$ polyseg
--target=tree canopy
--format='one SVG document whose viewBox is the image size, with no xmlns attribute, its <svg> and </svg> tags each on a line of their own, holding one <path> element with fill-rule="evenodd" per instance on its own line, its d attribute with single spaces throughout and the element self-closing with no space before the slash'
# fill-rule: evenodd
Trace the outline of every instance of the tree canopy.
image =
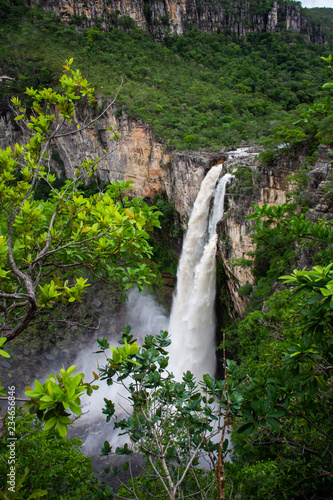
<svg viewBox="0 0 333 500">
<path fill-rule="evenodd" d="M 20 100 L 14 97 L 11 101 L 18 111 L 15 119 L 30 133 L 30 140 L 25 144 L 0 150 L 0 290 L 1 332 L 9 341 L 25 329 L 39 308 L 50 307 L 57 302 L 72 302 L 79 299 L 85 288 L 89 286 L 88 279 L 97 278 L 110 283 L 124 293 L 135 284 L 142 288 L 144 284 L 150 284 L 154 275 L 145 262 L 152 254 L 147 232 L 159 226 L 158 217 L 159 213 L 140 199 L 128 197 L 130 182 L 110 183 L 106 190 L 87 197 L 80 188 L 98 166 L 99 158 L 84 161 L 75 171 L 75 176 L 58 189 L 55 185 L 56 178 L 49 168 L 50 149 L 53 141 L 65 135 L 80 133 L 80 127 L 65 128 L 75 121 L 75 108 L 80 100 L 94 105 L 93 89 L 81 75 L 80 71 L 71 69 L 72 59 L 65 66 L 65 71 L 60 81 L 64 93 L 56 92 L 49 88 L 41 90 L 27 89 L 26 93 L 33 99 L 31 109 L 24 108 Z M 39 182 L 45 182 L 49 187 L 50 193 L 46 200 L 35 199 Z"/>
</svg>

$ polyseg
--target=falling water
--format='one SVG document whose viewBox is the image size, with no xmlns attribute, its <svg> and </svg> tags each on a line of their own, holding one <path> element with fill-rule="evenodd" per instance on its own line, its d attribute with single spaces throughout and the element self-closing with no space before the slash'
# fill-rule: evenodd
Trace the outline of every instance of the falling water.
<svg viewBox="0 0 333 500">
<path fill-rule="evenodd" d="M 224 199 L 227 185 L 231 178 L 233 178 L 232 174 L 227 173 L 223 177 L 219 182 L 215 192 L 213 209 L 210 216 L 209 225 L 209 239 L 216 234 L 216 226 L 218 222 L 222 219 L 224 211 Z"/>
<path fill-rule="evenodd" d="M 215 370 L 215 320 L 214 305 L 216 290 L 216 247 L 217 243 L 216 224 L 222 218 L 226 185 L 232 176 L 227 173 L 216 185 L 222 169 L 222 165 L 217 165 L 209 171 L 202 184 L 194 205 L 184 243 L 177 274 L 177 291 L 173 301 L 169 325 L 169 331 L 172 342 L 170 350 L 170 367 L 178 380 L 183 372 L 190 370 L 199 381 L 205 373 L 213 374 Z M 215 193 L 213 209 L 209 219 L 209 211 L 211 200 Z"/>
<path fill-rule="evenodd" d="M 191 214 L 177 274 L 177 293 L 174 298 L 169 322 L 162 308 L 157 304 L 152 296 L 141 292 L 133 291 L 129 293 L 129 300 L 124 313 L 126 317 L 114 318 L 114 334 L 108 334 L 109 341 L 115 344 L 119 333 L 118 323 L 132 326 L 131 333 L 141 342 L 146 334 L 154 334 L 160 330 L 168 330 L 171 336 L 170 367 L 177 379 L 181 378 L 183 372 L 190 370 L 199 381 L 205 373 L 213 374 L 215 370 L 215 322 L 214 307 L 216 288 L 216 246 L 217 242 L 216 225 L 223 215 L 225 188 L 231 176 L 227 174 L 218 181 L 222 170 L 222 164 L 210 169 L 202 184 Z M 100 381 L 100 389 L 84 401 L 85 405 L 84 414 L 76 424 L 76 431 L 84 441 L 85 453 L 97 456 L 105 439 L 115 448 L 126 442 L 126 436 L 121 437 L 110 428 L 106 433 L 105 418 L 101 413 L 105 397 L 112 400 L 116 406 L 118 415 L 130 411 L 130 404 L 126 399 L 128 395 L 117 383 L 110 387 Z M 76 361 L 80 371 L 84 371 L 88 377 L 91 373 L 91 352 L 93 348 L 89 347 L 86 351 L 82 351 Z M 209 216 L 212 198 L 214 197 L 213 207 Z M 103 356 L 99 364 L 104 365 Z M 100 336 L 105 332 L 101 331 Z"/>
</svg>

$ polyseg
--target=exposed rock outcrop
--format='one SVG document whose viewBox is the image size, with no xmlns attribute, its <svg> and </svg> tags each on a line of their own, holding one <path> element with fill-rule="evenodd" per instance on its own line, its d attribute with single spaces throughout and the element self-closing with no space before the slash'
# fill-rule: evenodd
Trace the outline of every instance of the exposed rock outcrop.
<svg viewBox="0 0 333 500">
<path fill-rule="evenodd" d="M 324 217 L 327 220 L 333 220 L 333 175 L 332 152 L 327 146 L 319 146 L 318 153 L 318 159 L 313 169 L 309 174 L 309 186 L 312 197 L 312 206 L 307 214 L 311 220 L 316 221 Z"/>
<path fill-rule="evenodd" d="M 205 32 L 218 31 L 224 33 L 232 32 L 241 35 L 257 31 L 261 32 L 268 31 L 274 32 L 283 26 L 288 30 L 306 35 L 310 40 L 316 43 L 325 43 L 325 38 L 322 27 L 301 16 L 301 3 L 270 1 L 268 5 L 257 1 L 225 0 L 86 0 L 62 0 L 58 1 L 50 0 L 28 0 L 29 5 L 39 6 L 46 10 L 55 12 L 65 21 L 69 21 L 74 18 L 83 26 L 95 26 L 97 22 L 105 30 L 118 16 L 126 16 L 136 21 L 138 25 L 150 31 L 154 37 L 161 38 L 166 33 L 182 34 L 194 26 Z"/>
<path fill-rule="evenodd" d="M 227 284 L 236 312 L 243 314 L 246 304 L 246 298 L 238 294 L 239 288 L 254 281 L 252 275 L 246 268 L 232 266 L 233 259 L 247 258 L 249 252 L 254 250 L 251 240 L 250 233 L 252 224 L 246 218 L 252 210 L 252 204 L 277 205 L 286 202 L 286 195 L 292 188 L 286 177 L 292 174 L 305 163 L 305 152 L 299 151 L 283 155 L 270 166 L 258 169 L 257 153 L 254 149 L 248 154 L 245 149 L 241 154 L 233 152 L 219 154 L 192 152 L 178 152 L 166 150 L 163 144 L 155 140 L 149 126 L 128 118 L 124 113 L 119 116 L 113 111 L 108 112 L 101 120 L 73 136 L 66 136 L 57 140 L 53 146 L 52 163 L 56 170 L 65 172 L 66 176 L 70 178 L 74 176 L 74 168 L 86 158 L 92 159 L 104 155 L 103 150 L 113 152 L 99 163 L 98 176 L 102 181 L 122 180 L 134 182 L 133 196 L 152 198 L 155 192 L 166 194 L 185 222 L 190 214 L 202 181 L 208 169 L 215 164 L 224 163 L 224 171 L 233 172 L 240 168 L 248 171 L 247 182 L 238 182 L 236 189 L 228 189 L 226 197 L 226 217 L 218 224 L 218 257 L 223 263 L 227 277 Z M 319 148 L 318 160 L 313 170 L 309 175 L 309 185 L 306 193 L 312 207 L 308 214 L 313 221 L 324 216 L 328 219 L 333 219 L 333 197 L 332 164 L 328 148 L 323 146 Z M 8 110 L 4 110 L 0 119 L 0 148 L 16 143 L 22 143 L 27 139 L 26 134 L 12 118 Z M 116 145 L 112 138 L 114 133 L 109 128 L 116 129 L 122 134 Z M 307 265 L 307 258 L 304 253 L 302 265 Z M 81 116 L 81 122 L 87 117 Z"/>
<path fill-rule="evenodd" d="M 235 158 L 230 157 L 224 164 L 224 171 L 234 172 L 238 169 L 248 169 L 247 182 L 238 182 L 235 187 L 228 190 L 226 200 L 227 208 L 224 219 L 219 223 L 218 230 L 219 235 L 218 248 L 218 257 L 222 260 L 227 278 L 227 284 L 235 310 L 243 315 L 247 301 L 246 297 L 239 295 L 237 290 L 245 285 L 253 283 L 253 277 L 249 269 L 238 266 L 232 267 L 233 259 L 240 259 L 249 258 L 247 254 L 255 249 L 251 241 L 251 232 L 252 222 L 246 220 L 247 216 L 253 211 L 252 205 L 278 205 L 286 202 L 288 192 L 292 191 L 294 186 L 287 178 L 305 165 L 305 151 L 301 149 L 283 154 L 269 166 L 258 168 L 257 156 L 250 150 L 250 154 L 245 153 Z M 325 146 L 319 146 L 317 161 L 308 175 L 308 186 L 303 189 L 311 208 L 306 215 L 314 221 L 324 217 L 328 220 L 333 220 L 333 166 L 329 148 Z M 311 255 L 303 250 L 300 257 L 299 268 L 310 265 Z"/>
<path fill-rule="evenodd" d="M 92 159 L 105 156 L 104 150 L 112 152 L 99 162 L 97 173 L 98 177 L 105 182 L 117 180 L 133 181 L 133 195 L 140 197 L 152 198 L 155 193 L 166 193 L 168 197 L 184 220 L 189 217 L 203 178 L 210 167 L 217 163 L 222 163 L 228 156 L 223 153 L 181 153 L 166 150 L 164 144 L 154 139 L 152 132 L 148 125 L 129 118 L 123 113 L 119 116 L 112 109 L 93 125 L 79 132 L 55 140 L 52 147 L 51 164 L 58 174 L 64 173 L 67 178 L 73 178 L 75 168 L 81 164 L 86 158 Z M 22 144 L 28 140 L 27 132 L 23 130 L 13 118 L 8 109 L 4 110 L 0 119 L 0 149 L 17 142 Z M 78 116 L 77 124 L 82 124 L 88 116 Z M 121 135 L 116 144 L 113 138 L 116 129 Z M 76 123 L 71 130 L 76 131 Z"/>
<path fill-rule="evenodd" d="M 285 202 L 289 187 L 286 178 L 293 173 L 303 162 L 305 158 L 299 157 L 296 164 L 289 157 L 281 158 L 278 165 L 258 169 L 258 155 L 250 150 L 250 154 L 246 151 L 235 158 L 229 158 L 224 165 L 225 170 L 233 173 L 242 169 L 247 172 L 247 180 L 236 180 L 234 189 L 230 188 L 227 193 L 227 210 L 225 218 L 219 225 L 218 257 L 222 260 L 227 278 L 227 284 L 235 310 L 238 314 L 243 314 L 247 303 L 247 298 L 239 294 L 238 290 L 245 285 L 253 283 L 253 276 L 249 268 L 239 266 L 233 267 L 232 263 L 236 259 L 249 259 L 248 254 L 256 249 L 251 240 L 251 230 L 253 223 L 245 219 L 253 210 L 252 205 L 256 204 L 260 206 L 264 204 L 277 205 Z"/>
</svg>

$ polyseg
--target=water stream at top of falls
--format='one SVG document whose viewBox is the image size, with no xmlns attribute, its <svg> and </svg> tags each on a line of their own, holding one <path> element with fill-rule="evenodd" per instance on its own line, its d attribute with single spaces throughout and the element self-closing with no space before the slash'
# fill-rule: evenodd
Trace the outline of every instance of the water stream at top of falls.
<svg viewBox="0 0 333 500">
<path fill-rule="evenodd" d="M 191 214 L 179 264 L 177 274 L 177 289 L 173 301 L 169 324 L 169 332 L 172 343 L 169 350 L 170 360 L 169 366 L 178 380 L 180 380 L 184 371 L 190 370 L 198 381 L 205 373 L 214 374 L 216 365 L 215 348 L 215 314 L 214 307 L 216 291 L 216 248 L 217 242 L 216 227 L 217 223 L 223 216 L 224 199 L 226 186 L 232 175 L 227 173 L 218 181 L 222 168 L 222 164 L 211 168 L 202 183 Z M 209 218 L 210 206 L 213 195 L 214 199 L 213 209 Z"/>
</svg>

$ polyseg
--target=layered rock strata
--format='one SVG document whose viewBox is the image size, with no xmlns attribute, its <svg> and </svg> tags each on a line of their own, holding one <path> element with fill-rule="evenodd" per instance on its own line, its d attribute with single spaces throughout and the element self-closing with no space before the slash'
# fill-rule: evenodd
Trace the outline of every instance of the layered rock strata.
<svg viewBox="0 0 333 500">
<path fill-rule="evenodd" d="M 293 173 L 300 166 L 295 164 L 288 158 L 280 159 L 279 165 L 259 169 L 258 150 L 251 148 L 243 148 L 235 153 L 231 152 L 228 159 L 224 164 L 224 170 L 233 173 L 241 169 L 247 169 L 249 180 L 245 185 L 240 181 L 235 181 L 235 188 L 231 187 L 227 192 L 225 217 L 218 227 L 219 240 L 218 245 L 218 257 L 222 260 L 227 278 L 227 285 L 235 310 L 239 314 L 243 314 L 247 303 L 247 298 L 238 294 L 238 290 L 244 285 L 253 283 L 253 276 L 248 268 L 233 265 L 234 259 L 249 259 L 248 253 L 256 250 L 251 240 L 251 230 L 253 223 L 245 219 L 253 211 L 252 204 L 261 206 L 266 203 L 270 205 L 278 205 L 286 201 L 286 194 L 289 189 L 286 177 Z M 305 159 L 299 158 L 300 162 Z"/>
<path fill-rule="evenodd" d="M 97 157 L 104 158 L 99 162 L 97 172 L 98 179 L 104 182 L 119 180 L 133 182 L 133 196 L 149 198 L 153 197 L 154 193 L 166 193 L 169 199 L 184 220 L 188 218 L 190 214 L 202 181 L 207 171 L 212 165 L 223 162 L 228 156 L 223 153 L 218 154 L 208 153 L 183 153 L 165 150 L 165 145 L 154 139 L 152 132 L 148 125 L 128 118 L 124 113 L 118 116 L 114 109 L 108 111 L 102 118 L 89 127 L 77 132 L 75 123 L 72 129 L 75 133 L 58 139 L 52 144 L 51 165 L 58 175 L 64 174 L 68 178 L 73 178 L 76 169 L 86 158 L 92 160 Z M 4 110 L 0 119 L 0 149 L 16 143 L 24 144 L 28 139 L 28 132 L 20 127 L 8 110 Z M 77 118 L 77 124 L 81 125 L 90 118 L 83 114 Z M 121 134 L 116 143 L 113 139 L 114 130 Z M 104 150 L 110 153 L 106 156 Z"/>
<path fill-rule="evenodd" d="M 53 11 L 65 21 L 75 20 L 82 25 L 91 27 L 97 24 L 105 29 L 120 16 L 126 16 L 134 20 L 140 26 L 150 31 L 154 37 L 161 38 L 166 33 L 182 34 L 194 26 L 205 32 L 218 31 L 224 33 L 234 33 L 242 35 L 252 32 L 277 31 L 282 26 L 289 30 L 306 35 L 308 39 L 316 43 L 325 43 L 325 38 L 322 28 L 302 16 L 300 3 L 271 1 L 262 6 L 260 2 L 233 0 L 101 0 L 42 0 L 28 0 L 29 5 L 41 7 L 48 11 Z"/>
<path fill-rule="evenodd" d="M 239 183 L 234 189 L 230 188 L 227 192 L 225 218 L 219 223 L 218 230 L 219 237 L 218 246 L 218 256 L 223 263 L 227 278 L 227 284 L 236 313 L 243 315 L 247 301 L 246 297 L 239 295 L 238 291 L 242 286 L 253 283 L 253 277 L 248 268 L 232 265 L 234 259 L 249 259 L 248 254 L 255 250 L 251 237 L 252 222 L 245 219 L 253 210 L 252 205 L 279 205 L 287 201 L 287 194 L 291 192 L 295 186 L 288 178 L 305 165 L 305 151 L 301 149 L 283 154 L 269 166 L 259 167 L 258 157 L 255 150 L 250 148 L 234 158 L 229 153 L 229 158 L 224 164 L 224 170 L 232 173 L 239 169 L 248 169 L 251 173 L 252 185 Z M 333 220 L 333 167 L 330 147 L 320 146 L 318 152 L 317 160 L 313 168 L 308 174 L 308 184 L 301 195 L 306 197 L 306 202 L 311 207 L 307 215 L 313 222 L 323 217 L 327 220 Z M 312 266 L 311 255 L 306 250 L 302 250 L 298 267 Z"/>
</svg>

